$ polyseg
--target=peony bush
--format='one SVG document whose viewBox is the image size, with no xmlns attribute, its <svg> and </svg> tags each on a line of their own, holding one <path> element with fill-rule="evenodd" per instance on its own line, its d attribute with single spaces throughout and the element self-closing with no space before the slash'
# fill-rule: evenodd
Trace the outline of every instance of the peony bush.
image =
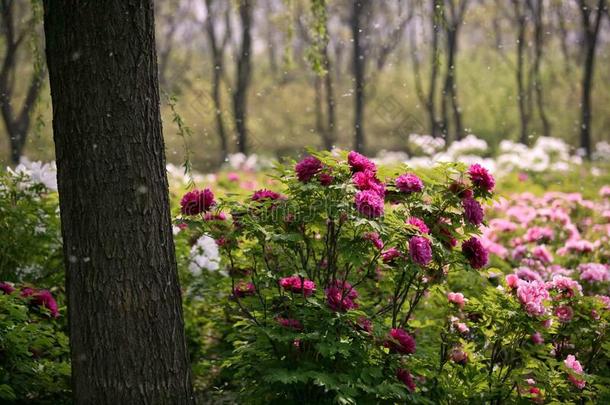
<svg viewBox="0 0 610 405">
<path fill-rule="evenodd" d="M 240 393 L 247 402 L 296 402 L 305 399 L 310 403 L 353 403 L 400 400 L 421 397 L 425 384 L 418 388 L 418 379 L 422 377 L 413 359 L 417 351 L 418 330 L 411 322 L 418 308 L 433 288 L 442 288 L 449 273 L 461 270 L 472 271 L 486 266 L 488 254 L 477 236 L 482 218 L 482 206 L 492 198 L 494 179 L 482 166 L 474 165 L 468 169 L 458 164 L 443 165 L 431 176 L 419 176 L 404 168 L 386 171 L 355 151 L 345 155 L 317 154 L 307 157 L 292 167 L 279 167 L 276 179 L 283 185 L 280 191 L 256 190 L 245 202 L 230 197 L 216 201 L 209 189 L 190 191 L 183 199 L 179 223 L 215 239 L 231 281 L 229 300 L 234 311 L 232 340 L 234 351 L 223 365 L 232 371 Z M 211 196 L 200 200 L 190 196 Z"/>
</svg>

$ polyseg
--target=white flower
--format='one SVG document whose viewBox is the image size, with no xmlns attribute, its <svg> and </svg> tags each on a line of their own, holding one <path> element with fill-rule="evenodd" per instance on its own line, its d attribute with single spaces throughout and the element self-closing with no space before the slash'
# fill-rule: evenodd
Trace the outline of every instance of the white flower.
<svg viewBox="0 0 610 405">
<path fill-rule="evenodd" d="M 201 270 L 204 269 L 212 272 L 220 269 L 220 258 L 218 246 L 214 239 L 207 235 L 202 235 L 191 248 L 189 270 L 193 275 L 197 276 L 201 274 Z"/>
<path fill-rule="evenodd" d="M 47 163 L 43 163 L 39 161 L 33 162 L 29 161 L 26 157 L 21 157 L 19 165 L 13 170 L 15 171 L 9 169 L 9 172 L 15 175 L 25 175 L 30 178 L 31 182 L 34 184 L 41 184 L 51 191 L 57 191 L 57 171 L 55 162 Z"/>
</svg>

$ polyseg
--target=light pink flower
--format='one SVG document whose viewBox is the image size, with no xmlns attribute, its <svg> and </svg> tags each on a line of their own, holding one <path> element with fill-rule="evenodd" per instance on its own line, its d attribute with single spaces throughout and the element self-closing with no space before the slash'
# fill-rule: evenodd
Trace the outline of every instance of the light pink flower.
<svg viewBox="0 0 610 405">
<path fill-rule="evenodd" d="M 448 294 L 447 292 L 447 297 L 448 301 L 456 305 L 461 309 L 463 308 L 467 300 L 465 299 L 463 294 L 459 293 L 449 292 Z"/>
</svg>

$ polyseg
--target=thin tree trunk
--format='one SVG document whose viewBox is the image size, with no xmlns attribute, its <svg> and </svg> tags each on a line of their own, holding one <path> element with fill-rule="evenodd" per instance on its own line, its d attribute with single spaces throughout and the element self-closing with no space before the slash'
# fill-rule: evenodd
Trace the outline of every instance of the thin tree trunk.
<svg viewBox="0 0 610 405">
<path fill-rule="evenodd" d="M 517 25 L 517 44 L 516 51 L 517 63 L 516 67 L 517 97 L 520 120 L 520 132 L 519 141 L 524 144 L 528 145 L 528 130 L 529 116 L 527 106 L 527 94 L 525 86 L 525 62 L 524 58 L 525 46 L 525 40 L 526 18 L 521 8 L 520 0 L 513 0 L 513 5 L 515 16 L 515 21 Z"/>
<path fill-rule="evenodd" d="M 326 74 L 325 77 L 325 90 L 327 109 L 327 137 L 328 142 L 325 146 L 328 150 L 332 149 L 336 140 L 336 111 L 333 80 L 331 71 L 332 69 L 331 63 L 328 53 L 327 44 L 324 49 L 324 62 Z"/>
<path fill-rule="evenodd" d="M 159 106 L 159 94 L 152 0 L 111 0 L 96 2 L 44 0 L 44 24 L 53 110 L 53 124 L 65 259 L 74 403 L 79 404 L 187 404 L 194 403 L 182 314 L 181 299 L 171 227 L 168 190 Z"/>
<path fill-rule="evenodd" d="M 220 142 L 220 162 L 223 162 L 227 157 L 229 152 L 227 138 L 224 121 L 222 113 L 221 86 L 222 79 L 224 72 L 224 49 L 228 40 L 228 35 L 225 35 L 224 39 L 220 45 L 217 39 L 213 21 L 212 4 L 213 0 L 205 0 L 207 12 L 205 26 L 211 50 L 213 66 L 212 83 L 212 95 L 215 111 L 215 118 L 217 130 Z"/>
<path fill-rule="evenodd" d="M 239 13 L 242 33 L 240 53 L 237 58 L 236 83 L 233 95 L 233 105 L 235 124 L 238 137 L 238 148 L 239 152 L 246 154 L 248 153 L 247 137 L 248 133 L 246 120 L 247 118 L 247 97 L 251 76 L 251 52 L 252 40 L 251 36 L 252 16 L 252 0 L 240 0 L 239 5 Z"/>
<path fill-rule="evenodd" d="M 365 89 L 365 59 L 364 48 L 361 35 L 363 15 L 368 4 L 368 0 L 354 0 L 353 5 L 351 23 L 353 43 L 353 63 L 354 85 L 354 149 L 359 152 L 364 152 L 365 148 L 364 119 Z"/>
<path fill-rule="evenodd" d="M 432 0 L 431 20 L 432 24 L 432 37 L 430 78 L 427 107 L 429 118 L 431 135 L 436 138 L 439 134 L 439 126 L 436 115 L 436 99 L 439 59 L 438 50 L 439 52 L 439 35 L 440 25 L 444 19 L 444 5 L 443 0 Z"/>
<path fill-rule="evenodd" d="M 592 103 L 591 98 L 595 61 L 595 55 L 601 19 L 606 10 L 606 0 L 598 0 L 593 22 L 590 17 L 592 10 L 589 8 L 584 0 L 579 1 L 584 31 L 585 51 L 585 57 L 582 82 L 581 119 L 580 146 L 584 149 L 587 160 L 591 158 L 591 131 L 590 131 L 592 111 Z"/>
<path fill-rule="evenodd" d="M 533 73 L 534 87 L 536 94 L 536 98 L 539 115 L 542 123 L 543 131 L 543 135 L 548 138 L 551 134 L 551 126 L 544 107 L 544 101 L 542 81 L 540 74 L 540 70 L 542 58 L 542 54 L 544 43 L 544 28 L 543 24 L 544 6 L 544 0 L 528 0 L 528 5 L 534 18 L 534 60 Z"/>
</svg>

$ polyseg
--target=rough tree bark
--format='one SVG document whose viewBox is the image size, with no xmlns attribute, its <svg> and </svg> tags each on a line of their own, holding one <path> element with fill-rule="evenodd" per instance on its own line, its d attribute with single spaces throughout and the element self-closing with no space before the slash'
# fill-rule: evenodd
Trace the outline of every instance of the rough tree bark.
<svg viewBox="0 0 610 405">
<path fill-rule="evenodd" d="M 75 404 L 188 404 L 193 402 L 189 364 L 184 335 L 180 292 L 170 220 L 168 189 L 159 106 L 159 97 L 152 0 L 108 0 L 103 2 L 75 0 L 44 0 L 44 25 L 53 110 L 53 124 L 65 259 L 72 367 L 72 385 Z"/>
<path fill-rule="evenodd" d="M 241 25 L 241 42 L 239 54 L 237 55 L 236 78 L 236 83 L 233 92 L 233 108 L 235 124 L 238 137 L 237 143 L 239 152 L 246 154 L 248 153 L 247 134 L 247 127 L 246 123 L 247 115 L 247 97 L 251 76 L 251 55 L 252 39 L 251 35 L 252 21 L 252 0 L 239 0 L 239 13 Z"/>
<path fill-rule="evenodd" d="M 595 55 L 599 34 L 602 17 L 606 11 L 607 4 L 605 0 L 597 0 L 596 9 L 592 9 L 586 0 L 578 0 L 578 4 L 581 12 L 583 31 L 583 37 L 585 49 L 585 56 L 583 70 L 582 85 L 581 110 L 580 147 L 584 149 L 586 158 L 591 159 L 591 130 L 590 132 L 592 110 L 591 95 L 593 82 L 595 59 Z"/>
<path fill-rule="evenodd" d="M 20 109 L 16 113 L 14 95 L 15 79 L 20 68 L 18 64 L 18 53 L 26 41 L 31 27 L 18 30 L 16 25 L 20 17 L 15 18 L 16 2 L 12 0 L 0 0 L 0 32 L 3 37 L 5 45 L 5 50 L 0 68 L 0 112 L 9 138 L 10 150 L 10 159 L 13 164 L 18 163 L 25 147 L 27 136 L 31 123 L 31 116 L 43 83 L 45 72 L 43 67 L 35 67 L 34 71 L 31 76 L 25 98 Z"/>
<path fill-rule="evenodd" d="M 365 146 L 364 121 L 365 87 L 365 56 L 364 47 L 362 41 L 362 30 L 364 14 L 367 12 L 368 0 L 357 0 L 353 2 L 351 21 L 351 25 L 353 44 L 353 56 L 354 96 L 354 149 L 359 152 L 364 152 Z"/>
<path fill-rule="evenodd" d="M 528 129 L 530 114 L 528 107 L 528 92 L 526 86 L 529 87 L 526 83 L 525 54 L 525 39 L 527 23 L 527 16 L 524 9 L 524 4 L 523 0 L 512 0 L 514 21 L 516 25 L 516 58 L 517 60 L 515 72 L 517 85 L 517 98 L 520 120 L 520 133 L 519 142 L 527 145 L 529 142 L 529 136 Z"/>
</svg>

